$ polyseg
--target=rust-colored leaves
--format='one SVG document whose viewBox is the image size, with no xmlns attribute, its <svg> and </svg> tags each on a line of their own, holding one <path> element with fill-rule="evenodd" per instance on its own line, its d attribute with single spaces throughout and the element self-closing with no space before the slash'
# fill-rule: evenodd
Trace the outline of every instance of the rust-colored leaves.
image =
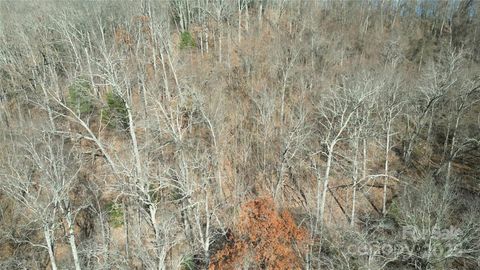
<svg viewBox="0 0 480 270">
<path fill-rule="evenodd" d="M 278 212 L 275 208 L 273 201 L 269 198 L 262 198 L 248 202 L 243 206 L 239 217 L 240 221 L 237 227 L 237 235 L 227 235 L 228 241 L 227 245 L 213 256 L 210 264 L 209 269 L 235 269 L 240 268 L 267 269 L 301 269 L 301 253 L 304 251 L 307 238 L 306 230 L 297 227 L 290 213 L 286 211 Z"/>
</svg>

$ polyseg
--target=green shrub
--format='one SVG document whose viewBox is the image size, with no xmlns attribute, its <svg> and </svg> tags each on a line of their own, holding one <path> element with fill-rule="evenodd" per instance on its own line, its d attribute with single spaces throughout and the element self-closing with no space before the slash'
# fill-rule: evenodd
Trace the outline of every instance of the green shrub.
<svg viewBox="0 0 480 270">
<path fill-rule="evenodd" d="M 125 102 L 122 97 L 115 93 L 110 92 L 106 94 L 107 107 L 102 110 L 102 120 L 106 122 L 109 126 L 114 128 L 117 127 L 124 128 L 124 129 L 128 128 L 129 123 L 128 114 L 127 108 Z"/>
<path fill-rule="evenodd" d="M 196 45 L 195 41 L 190 32 L 186 31 L 181 33 L 180 42 L 180 49 L 192 48 L 196 47 Z"/>
<path fill-rule="evenodd" d="M 93 103 L 91 93 L 91 86 L 89 82 L 83 79 L 78 79 L 68 88 L 69 94 L 67 104 L 73 111 L 79 115 L 83 115 L 91 113 L 93 110 Z"/>
<path fill-rule="evenodd" d="M 114 202 L 111 202 L 106 205 L 106 210 L 108 214 L 109 222 L 114 228 L 117 228 L 123 225 L 124 224 L 123 219 L 123 212 L 121 208 L 121 206 Z"/>
<path fill-rule="evenodd" d="M 399 222 L 400 222 L 402 218 L 401 215 L 402 215 L 401 210 L 399 206 L 399 202 L 397 200 L 393 200 L 388 208 L 387 215 L 387 217 L 393 220 L 398 223 Z"/>
<path fill-rule="evenodd" d="M 182 200 L 185 196 L 184 192 L 180 187 L 174 186 L 172 190 L 170 192 L 170 199 L 173 201 L 178 201 Z"/>
<path fill-rule="evenodd" d="M 182 257 L 181 266 L 181 268 L 179 269 L 186 270 L 192 270 L 197 269 L 196 266 L 194 257 L 191 255 L 187 255 Z"/>
</svg>

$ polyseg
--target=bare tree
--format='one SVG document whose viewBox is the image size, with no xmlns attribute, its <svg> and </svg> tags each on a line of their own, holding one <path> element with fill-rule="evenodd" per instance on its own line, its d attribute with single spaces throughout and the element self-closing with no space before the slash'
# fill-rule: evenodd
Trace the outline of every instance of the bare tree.
<svg viewBox="0 0 480 270">
<path fill-rule="evenodd" d="M 72 146 L 67 144 L 67 138 L 57 135 L 50 130 L 37 130 L 37 134 L 31 134 L 33 138 L 28 139 L 22 136 L 11 134 L 12 138 L 23 140 L 23 144 L 19 146 L 15 145 L 9 150 L 13 151 L 9 157 L 3 164 L 1 172 L 4 178 L 1 188 L 5 193 L 25 207 L 25 215 L 40 223 L 45 239 L 45 245 L 41 245 L 46 248 L 49 254 L 52 268 L 57 269 L 54 249 L 59 225 L 58 218 L 63 217 L 67 224 L 67 236 L 76 269 L 81 269 L 81 264 L 78 253 L 74 230 L 75 216 L 77 212 L 70 198 L 70 194 L 75 186 L 80 165 L 76 159 Z M 31 245 L 39 245 L 32 240 Z"/>
<path fill-rule="evenodd" d="M 392 78 L 392 82 L 388 83 L 384 89 L 381 93 L 382 96 L 381 101 L 380 115 L 382 123 L 382 128 L 385 133 L 385 144 L 384 142 L 385 153 L 384 174 L 385 174 L 383 186 L 382 209 L 383 215 L 386 215 L 387 211 L 387 193 L 389 174 L 390 174 L 389 169 L 390 152 L 392 147 L 392 136 L 395 135 L 394 125 L 395 121 L 402 111 L 402 107 L 404 102 L 401 98 L 402 94 L 400 82 L 398 79 Z"/>
<path fill-rule="evenodd" d="M 444 97 L 451 87 L 456 83 L 458 76 L 458 71 L 460 63 L 463 57 L 461 52 L 459 53 L 448 49 L 443 59 L 443 62 L 430 64 L 425 73 L 423 78 L 426 86 L 418 89 L 417 96 L 414 95 L 411 99 L 412 104 L 417 113 L 412 115 L 407 115 L 407 119 L 408 125 L 413 125 L 412 130 L 408 132 L 408 136 L 404 148 L 404 158 L 406 163 L 410 163 L 413 149 L 417 139 L 427 124 L 429 119 L 428 116 L 431 115 L 430 122 L 431 123 L 435 111 L 435 107 L 439 100 Z M 420 99 L 420 103 L 417 99 Z"/>
<path fill-rule="evenodd" d="M 347 138 L 345 133 L 354 115 L 367 98 L 372 94 L 372 90 L 367 88 L 367 91 L 361 91 L 355 83 L 345 81 L 343 86 L 330 88 L 328 94 L 317 107 L 319 130 L 323 135 L 321 138 L 323 149 L 314 153 L 314 155 L 321 154 L 326 156 L 326 162 L 323 177 L 317 179 L 317 202 L 316 207 L 317 215 L 314 230 L 318 230 L 320 237 L 322 237 L 327 193 L 329 189 L 330 173 L 332 168 L 335 152 L 335 146 L 340 142 Z M 321 251 L 321 242 L 318 250 Z"/>
</svg>

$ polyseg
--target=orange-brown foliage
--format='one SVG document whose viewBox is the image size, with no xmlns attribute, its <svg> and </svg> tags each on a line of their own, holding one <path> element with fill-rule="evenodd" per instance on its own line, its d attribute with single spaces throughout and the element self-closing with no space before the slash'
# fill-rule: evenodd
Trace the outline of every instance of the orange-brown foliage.
<svg viewBox="0 0 480 270">
<path fill-rule="evenodd" d="M 124 44 L 130 47 L 133 45 L 133 39 L 130 33 L 124 28 L 119 26 L 119 27 L 116 28 L 114 34 L 115 40 L 115 44 L 118 45 L 124 45 Z"/>
<path fill-rule="evenodd" d="M 242 264 L 247 263 L 249 268 L 258 269 L 301 269 L 301 255 L 304 251 L 307 239 L 307 233 L 305 229 L 297 227 L 290 213 L 287 211 L 278 212 L 271 198 L 261 198 L 246 203 L 242 207 L 239 217 L 240 221 L 237 227 L 237 235 L 227 235 L 228 244 L 214 255 L 210 264 L 209 269 L 238 269 Z"/>
</svg>

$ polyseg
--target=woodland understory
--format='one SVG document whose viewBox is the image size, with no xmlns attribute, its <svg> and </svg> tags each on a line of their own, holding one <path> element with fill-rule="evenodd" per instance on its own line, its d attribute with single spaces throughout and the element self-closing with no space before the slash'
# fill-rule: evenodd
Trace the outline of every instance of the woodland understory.
<svg viewBox="0 0 480 270">
<path fill-rule="evenodd" d="M 480 269 L 480 35 L 480 2 L 468 0 L 316 1 L 287 0 L 53 1 L 0 1 L 0 269 L 210 269 Z"/>
</svg>

